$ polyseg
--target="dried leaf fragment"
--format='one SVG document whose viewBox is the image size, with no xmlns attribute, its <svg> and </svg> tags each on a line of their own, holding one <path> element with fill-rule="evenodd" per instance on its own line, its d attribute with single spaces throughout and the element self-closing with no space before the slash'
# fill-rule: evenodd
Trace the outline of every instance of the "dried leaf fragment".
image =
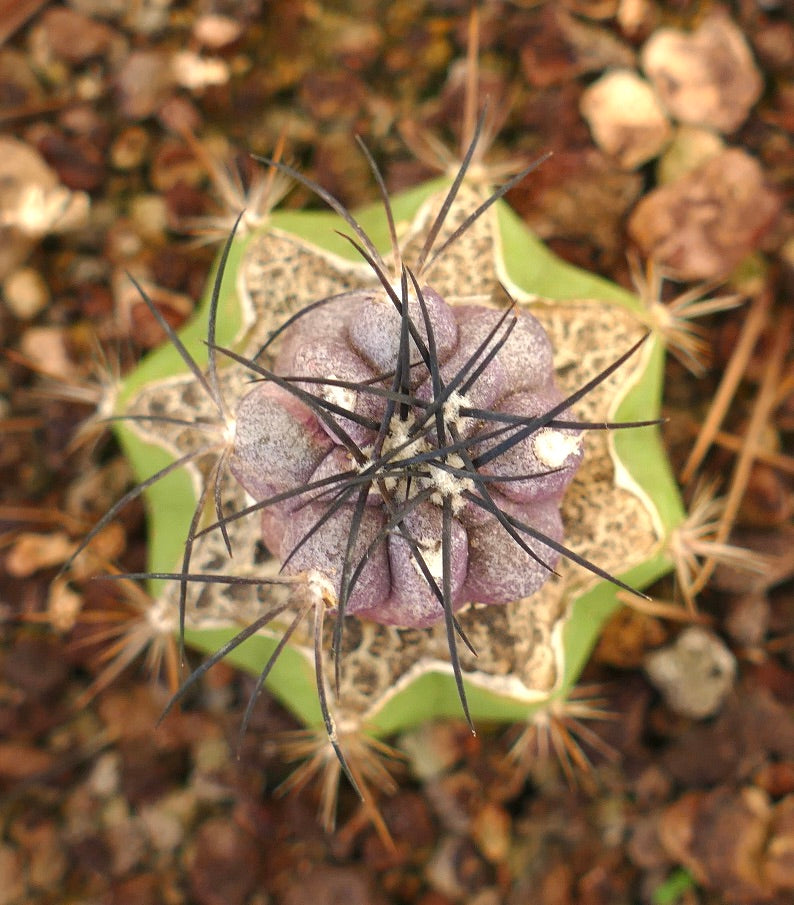
<svg viewBox="0 0 794 905">
<path fill-rule="evenodd" d="M 710 792 L 688 792 L 665 810 L 659 824 L 659 838 L 669 854 L 689 869 L 700 884 L 719 891 L 725 901 L 767 901 L 782 890 L 792 888 L 792 805 L 790 796 L 772 808 L 765 794 L 757 788 L 747 787 L 737 791 L 720 787 Z"/>
<path fill-rule="evenodd" d="M 671 277 L 682 281 L 714 279 L 727 273 L 755 248 L 779 211 L 779 198 L 764 185 L 763 172 L 759 162 L 741 149 L 728 149 L 710 159 L 703 165 L 677 181 L 656 189 L 644 197 L 636 207 L 629 220 L 629 234 L 646 257 L 653 257 Z"/>
<path fill-rule="evenodd" d="M 664 104 L 673 116 L 685 123 L 708 126 L 724 133 L 731 133 L 741 125 L 760 96 L 763 86 L 762 79 L 740 29 L 725 13 L 714 12 L 692 33 L 669 28 L 657 30 L 644 46 L 641 58 L 643 68 L 655 87 Z"/>
</svg>

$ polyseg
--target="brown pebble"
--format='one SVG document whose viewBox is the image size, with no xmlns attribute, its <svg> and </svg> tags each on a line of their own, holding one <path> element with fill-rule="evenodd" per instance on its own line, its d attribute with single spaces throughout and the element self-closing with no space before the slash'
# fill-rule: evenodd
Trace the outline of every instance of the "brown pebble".
<svg viewBox="0 0 794 905">
<path fill-rule="evenodd" d="M 164 878 L 150 873 L 127 877 L 122 879 L 111 888 L 109 905 L 160 905 L 164 901 L 163 894 Z"/>
<path fill-rule="evenodd" d="M 209 213 L 210 201 L 206 192 L 199 188 L 182 182 L 178 182 L 164 193 L 169 227 L 175 230 L 188 233 L 192 231 L 191 222 Z"/>
<path fill-rule="evenodd" d="M 537 901 L 539 905 L 573 905 L 577 900 L 574 894 L 574 889 L 577 878 L 573 866 L 558 859 L 553 865 L 545 870 L 537 886 L 533 885 L 531 896 L 528 895 L 526 901 Z"/>
<path fill-rule="evenodd" d="M 773 798 L 779 798 L 794 793 L 794 759 L 780 762 L 768 762 L 753 775 L 754 784 L 766 792 Z"/>
<path fill-rule="evenodd" d="M 12 903 L 24 901 L 27 889 L 27 879 L 23 855 L 10 845 L 0 843 L 0 875 L 3 879 L 2 890 L 0 894 L 0 904 L 5 905 L 12 905 Z"/>
<path fill-rule="evenodd" d="M 155 802 L 176 786 L 180 786 L 184 783 L 188 768 L 188 754 L 184 747 L 172 747 L 167 750 L 152 743 L 156 729 L 152 725 L 149 738 L 121 742 L 120 749 L 122 762 L 121 771 L 121 783 L 124 795 L 136 808 Z"/>
<path fill-rule="evenodd" d="M 9 832 L 28 856 L 28 879 L 31 886 L 40 889 L 55 889 L 61 883 L 68 867 L 62 836 L 62 828 L 56 825 L 54 821 L 47 819 L 37 819 L 30 814 L 28 820 L 16 820 L 8 827 Z"/>
<path fill-rule="evenodd" d="M 713 722 L 691 726 L 687 732 L 681 733 L 663 754 L 663 762 L 673 777 L 681 783 L 691 786 L 701 786 L 730 781 L 737 776 L 742 776 L 769 756 L 785 759 L 794 759 L 794 715 L 786 704 L 780 702 L 763 688 L 765 666 L 755 670 L 752 680 L 746 679 L 729 698 L 720 716 Z M 778 671 L 778 680 L 790 689 L 793 685 L 790 671 Z"/>
<path fill-rule="evenodd" d="M 311 71 L 301 85 L 301 98 L 311 116 L 317 120 L 329 120 L 339 124 L 355 119 L 359 114 L 360 108 L 367 96 L 367 89 L 363 82 L 348 71 L 329 72 Z"/>
<path fill-rule="evenodd" d="M 510 849 L 512 826 L 511 818 L 506 809 L 492 802 L 485 802 L 473 818 L 471 826 L 471 835 L 483 856 L 492 863 L 504 862 L 507 858 Z"/>
<path fill-rule="evenodd" d="M 436 837 L 437 833 L 428 804 L 423 796 L 415 792 L 401 790 L 392 796 L 385 797 L 379 803 L 379 810 L 391 835 L 394 848 L 387 847 L 374 830 L 367 838 L 364 845 L 364 861 L 371 870 L 382 871 L 399 865 L 420 863 L 427 857 Z"/>
<path fill-rule="evenodd" d="M 244 905 L 252 892 L 257 886 L 262 862 L 260 850 L 252 838 L 235 824 L 224 818 L 212 818 L 204 822 L 197 831 L 195 841 L 195 853 L 189 868 L 189 884 L 195 905 Z M 318 905 L 317 899 L 313 896 L 301 901 Z"/>
<path fill-rule="evenodd" d="M 106 118 L 101 115 L 94 105 L 87 103 L 80 103 L 66 108 L 59 115 L 57 120 L 58 124 L 65 132 L 75 136 L 87 137 L 103 151 L 109 143 L 110 127 Z"/>
<path fill-rule="evenodd" d="M 460 836 L 446 836 L 442 841 L 426 868 L 425 873 L 429 883 L 443 893 L 455 899 L 469 901 L 473 893 L 479 890 L 489 882 L 489 867 L 474 846 L 470 839 Z"/>
<path fill-rule="evenodd" d="M 69 63 L 76 64 L 84 63 L 91 58 L 104 56 L 115 44 L 117 56 L 121 51 L 125 43 L 121 35 L 109 26 L 67 8 L 51 8 L 42 15 L 36 27 L 43 31 L 44 38 L 51 52 L 57 57 Z"/>
<path fill-rule="evenodd" d="M 794 720 L 789 712 L 782 708 L 781 704 L 794 705 L 794 681 L 792 681 L 792 671 L 783 664 L 772 658 L 768 658 L 753 668 L 752 673 L 759 687 L 757 694 L 762 698 L 767 699 L 774 696 L 774 710 L 764 714 L 763 721 L 758 728 L 765 733 L 771 733 L 774 739 L 779 739 L 782 743 L 780 750 L 790 756 L 794 756 Z M 790 633 L 790 623 L 789 621 L 787 628 Z"/>
<path fill-rule="evenodd" d="M 557 152 L 528 180 L 509 193 L 510 202 L 536 233 L 545 239 L 563 235 L 568 240 L 582 240 L 617 258 L 625 258 L 624 217 L 642 190 L 642 179 L 639 174 L 621 170 L 605 155 L 594 147 Z"/>
<path fill-rule="evenodd" d="M 7 113 L 36 107 L 44 101 L 45 94 L 38 80 L 31 69 L 29 56 L 12 47 L 4 47 L 0 52 L 0 111 Z"/>
<path fill-rule="evenodd" d="M 98 832 L 82 835 L 67 847 L 67 852 L 72 868 L 97 876 L 109 876 L 112 868 L 112 855 L 106 839 Z"/>
<path fill-rule="evenodd" d="M 78 303 L 83 317 L 95 320 L 113 313 L 113 302 L 112 295 L 107 286 L 95 283 L 83 283 L 78 288 Z"/>
<path fill-rule="evenodd" d="M 54 753 L 17 741 L 0 742 L 0 779 L 17 781 L 32 777 L 48 770 L 57 763 Z"/>
<path fill-rule="evenodd" d="M 106 166 L 103 153 L 91 140 L 77 137 L 71 139 L 53 132 L 39 141 L 39 149 L 48 163 L 56 171 L 61 182 L 71 189 L 90 191 L 96 190 L 103 182 L 106 172 Z"/>
<path fill-rule="evenodd" d="M 168 139 L 162 143 L 155 153 L 152 163 L 150 177 L 153 186 L 160 192 L 165 192 L 180 183 L 195 187 L 201 184 L 205 178 L 205 172 L 202 165 L 191 151 L 183 143 Z"/>
<path fill-rule="evenodd" d="M 594 655 L 595 661 L 616 667 L 626 669 L 635 668 L 641 665 L 648 650 L 659 646 L 666 641 L 668 634 L 661 621 L 630 607 L 622 607 L 610 618 L 600 636 Z"/>
<path fill-rule="evenodd" d="M 761 60 L 767 68 L 780 71 L 790 69 L 794 64 L 794 23 L 783 21 L 767 21 L 752 37 L 753 44 Z"/>
<path fill-rule="evenodd" d="M 60 646 L 54 639 L 36 638 L 19 638 L 12 649 L 6 654 L 3 666 L 3 674 L 8 682 L 21 689 L 31 698 L 44 698 L 62 687 L 68 672 L 68 666 L 63 658 Z"/>
<path fill-rule="evenodd" d="M 635 800 L 640 807 L 647 808 L 666 801 L 671 796 L 672 786 L 671 777 L 660 765 L 653 763 L 643 767 L 642 771 L 633 783 L 633 792 Z"/>
<path fill-rule="evenodd" d="M 469 831 L 471 819 L 481 805 L 483 794 L 482 784 L 471 771 L 460 769 L 452 773 L 444 775 L 428 784 L 426 788 L 435 812 L 444 826 L 451 831 L 463 834 Z"/>
<path fill-rule="evenodd" d="M 202 116 L 192 101 L 185 97 L 179 96 L 171 96 L 164 102 L 157 112 L 157 116 L 162 125 L 171 132 L 181 134 L 186 130 L 196 133 L 200 129 L 202 122 Z"/>
<path fill-rule="evenodd" d="M 352 866 L 321 865 L 311 866 L 308 871 L 298 876 L 293 876 L 279 901 L 283 905 L 337 905 L 342 902 L 346 905 L 385 905 L 383 898 L 374 888 L 372 875 L 360 868 Z"/>
</svg>

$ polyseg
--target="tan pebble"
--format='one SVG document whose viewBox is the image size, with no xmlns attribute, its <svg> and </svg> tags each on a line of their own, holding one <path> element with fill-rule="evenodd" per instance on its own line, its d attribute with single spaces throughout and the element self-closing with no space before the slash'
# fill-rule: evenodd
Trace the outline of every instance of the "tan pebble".
<svg viewBox="0 0 794 905">
<path fill-rule="evenodd" d="M 195 92 L 200 92 L 209 86 L 226 84 L 229 80 L 230 74 L 229 66 L 224 60 L 208 57 L 203 57 L 186 49 L 175 54 L 172 59 L 172 69 L 176 82 L 183 87 Z"/>
<path fill-rule="evenodd" d="M 670 139 L 673 131 L 651 86 L 638 75 L 630 70 L 617 70 L 608 73 L 586 89 L 581 98 L 580 107 L 583 116 L 587 120 L 596 142 L 603 151 L 613 157 L 624 169 L 633 169 L 658 156 Z"/>
<path fill-rule="evenodd" d="M 55 327 L 33 327 L 26 330 L 20 341 L 20 352 L 44 370 L 48 375 L 63 378 L 66 382 L 75 377 L 75 367 L 68 354 L 65 347 L 65 337 L 62 329 Z"/>
<path fill-rule="evenodd" d="M 53 581 L 49 588 L 47 604 L 47 614 L 50 625 L 54 631 L 64 633 L 72 630 L 82 607 L 82 596 L 71 589 L 66 578 L 61 577 Z"/>
<path fill-rule="evenodd" d="M 794 795 L 789 795 L 776 805 L 773 812 L 771 832 L 767 847 L 764 868 L 765 876 L 776 889 L 794 891 Z"/>
<path fill-rule="evenodd" d="M 118 522 L 111 522 L 93 537 L 88 548 L 81 551 L 72 564 L 71 575 L 77 580 L 86 580 L 96 575 L 98 571 L 103 570 L 105 564 L 114 561 L 123 553 L 126 546 L 126 535 L 123 525 Z"/>
<path fill-rule="evenodd" d="M 149 139 L 148 132 L 141 126 L 132 126 L 123 130 L 114 142 L 110 151 L 110 158 L 114 168 L 124 171 L 131 170 L 139 166 L 144 162 L 149 145 Z"/>
<path fill-rule="evenodd" d="M 511 823 L 510 816 L 504 808 L 493 802 L 486 802 L 478 811 L 472 820 L 471 834 L 480 851 L 487 860 L 493 863 L 503 862 L 508 856 L 511 838 Z"/>
<path fill-rule="evenodd" d="M 7 572 L 14 577 L 27 577 L 38 571 L 62 564 L 73 552 L 75 545 L 64 532 L 59 532 L 47 535 L 26 532 L 19 535 L 8 553 L 5 563 Z"/>
<path fill-rule="evenodd" d="M 48 286 L 38 271 L 31 267 L 23 267 L 11 273 L 3 282 L 3 297 L 6 305 L 13 315 L 21 320 L 31 320 L 48 306 L 50 299 Z"/>
<path fill-rule="evenodd" d="M 193 36 L 201 44 L 212 49 L 221 48 L 238 40 L 242 33 L 242 27 L 240 23 L 226 16 L 215 14 L 206 14 L 199 17 L 196 21 L 193 28 Z"/>
<path fill-rule="evenodd" d="M 616 14 L 616 20 L 622 32 L 629 37 L 634 38 L 639 35 L 647 35 L 655 24 L 658 14 L 650 0 L 620 0 Z"/>
<path fill-rule="evenodd" d="M 161 239 L 167 228 L 167 208 L 165 200 L 161 196 L 153 194 L 136 196 L 130 207 L 130 212 L 132 220 L 137 232 L 145 239 L 155 240 Z"/>
</svg>

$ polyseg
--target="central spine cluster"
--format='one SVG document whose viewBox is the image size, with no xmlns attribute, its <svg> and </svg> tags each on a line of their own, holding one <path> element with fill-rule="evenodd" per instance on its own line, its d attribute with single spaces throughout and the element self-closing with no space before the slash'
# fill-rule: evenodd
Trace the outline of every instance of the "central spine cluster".
<svg viewBox="0 0 794 905">
<path fill-rule="evenodd" d="M 554 380 L 550 343 L 540 323 L 528 313 L 472 305 L 450 306 L 430 287 L 420 287 L 407 272 L 400 291 L 361 290 L 330 298 L 304 311 L 284 330 L 273 370 L 257 369 L 263 379 L 238 404 L 230 469 L 262 509 L 263 540 L 288 574 L 307 573 L 322 576 L 332 590 L 330 603 L 340 611 L 386 624 L 417 628 L 433 625 L 466 603 L 503 604 L 535 593 L 555 568 L 562 539 L 560 501 L 581 460 L 581 429 L 568 415 Z"/>
</svg>

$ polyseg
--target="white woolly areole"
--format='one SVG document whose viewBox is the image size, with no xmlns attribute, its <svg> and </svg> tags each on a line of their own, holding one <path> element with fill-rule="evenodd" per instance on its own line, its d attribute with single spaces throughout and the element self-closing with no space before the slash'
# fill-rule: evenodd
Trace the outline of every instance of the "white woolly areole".
<svg viewBox="0 0 794 905">
<path fill-rule="evenodd" d="M 407 499 L 416 495 L 420 489 L 433 488 L 435 492 L 430 496 L 430 501 L 438 506 L 442 505 L 444 497 L 451 500 L 453 514 L 457 515 L 465 504 L 463 491 L 473 491 L 474 485 L 471 479 L 459 477 L 429 461 L 424 464 L 429 472 L 428 476 L 418 481 L 413 481 L 409 487 L 406 481 L 393 476 L 385 478 L 384 483 L 387 490 L 391 493 Z M 393 449 L 400 450 L 391 461 L 391 465 L 399 465 L 401 460 L 410 458 L 427 451 L 431 448 L 425 437 L 421 436 L 409 441 L 409 435 L 415 422 L 414 416 L 410 412 L 405 420 L 400 419 L 398 414 L 393 415 L 388 433 L 383 444 L 382 454 L 385 455 Z M 452 396 L 451 409 L 458 424 L 462 421 L 469 420 L 460 417 L 459 412 L 460 408 L 469 404 L 467 396 L 455 393 Z M 465 469 L 465 463 L 457 453 L 452 453 L 443 458 L 449 466 L 461 470 Z M 445 402 L 444 410 L 446 416 L 447 410 Z"/>
<path fill-rule="evenodd" d="M 532 441 L 534 454 L 541 463 L 550 468 L 560 468 L 569 456 L 579 451 L 581 444 L 581 435 L 548 428 L 544 428 L 537 432 Z"/>
<path fill-rule="evenodd" d="M 327 576 L 318 570 L 313 569 L 307 571 L 306 575 L 308 592 L 313 603 L 322 603 L 329 609 L 336 607 L 337 603 L 337 597 L 335 589 L 332 583 Z"/>
<path fill-rule="evenodd" d="M 466 434 L 473 420 L 471 417 L 463 416 L 459 413 L 462 408 L 472 408 L 472 402 L 468 395 L 454 391 L 449 396 L 443 404 L 442 409 L 445 424 L 449 427 L 454 427 L 462 435 Z"/>
<path fill-rule="evenodd" d="M 451 501 L 453 514 L 457 515 L 464 506 L 465 501 L 462 495 L 464 491 L 474 491 L 474 483 L 471 478 L 466 478 L 453 474 L 446 470 L 430 463 L 430 477 L 425 480 L 424 486 L 432 486 L 436 488 L 436 492 L 430 497 L 431 502 L 439 506 L 443 504 L 443 497 L 449 497 Z M 445 457 L 446 464 L 457 469 L 465 469 L 465 464 L 458 454 L 453 453 Z"/>
<path fill-rule="evenodd" d="M 390 461 L 390 465 L 399 465 L 401 460 L 410 458 L 428 450 L 429 446 L 422 435 L 409 442 L 409 434 L 415 422 L 414 416 L 410 412 L 407 418 L 403 421 L 396 412 L 392 417 L 387 434 L 382 447 L 382 455 L 385 456 L 393 450 L 400 449 Z M 385 485 L 388 490 L 393 493 L 398 490 L 398 486 L 406 483 L 393 476 L 385 478 Z M 406 488 L 400 486 L 400 493 L 404 493 Z M 415 487 L 410 496 L 416 495 Z"/>
<path fill-rule="evenodd" d="M 237 419 L 230 415 L 226 418 L 223 430 L 223 440 L 227 447 L 233 448 L 237 430 Z"/>
<path fill-rule="evenodd" d="M 173 607 L 170 600 L 163 598 L 158 598 L 146 609 L 145 618 L 155 635 L 161 636 L 170 635 L 174 633 L 178 627 L 178 621 Z"/>
</svg>

